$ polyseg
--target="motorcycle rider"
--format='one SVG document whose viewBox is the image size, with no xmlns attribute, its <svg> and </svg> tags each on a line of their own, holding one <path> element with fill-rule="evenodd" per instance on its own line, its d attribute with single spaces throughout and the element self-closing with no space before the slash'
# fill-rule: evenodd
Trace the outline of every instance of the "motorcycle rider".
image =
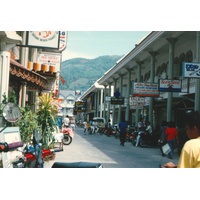
<svg viewBox="0 0 200 200">
<path fill-rule="evenodd" d="M 147 135 L 145 136 L 150 136 L 148 135 L 152 134 L 152 128 L 149 121 L 147 121 L 146 124 L 146 128 L 144 131 L 144 127 L 140 127 L 140 132 L 139 132 L 137 137 L 136 140 L 136 145 L 135 146 L 137 147 L 140 141 L 141 136 L 145 134 Z"/>
</svg>

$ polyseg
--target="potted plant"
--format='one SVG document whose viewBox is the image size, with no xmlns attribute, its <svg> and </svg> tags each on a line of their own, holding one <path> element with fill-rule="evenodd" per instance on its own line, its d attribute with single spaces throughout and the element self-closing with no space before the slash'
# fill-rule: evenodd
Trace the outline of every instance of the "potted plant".
<svg viewBox="0 0 200 200">
<path fill-rule="evenodd" d="M 40 96 L 39 97 L 38 110 L 37 108 L 36 112 L 38 123 L 39 127 L 40 125 L 42 136 L 42 144 L 44 148 L 48 148 L 49 143 L 52 142 L 53 138 L 53 132 L 56 131 L 57 125 L 56 121 L 57 117 L 58 109 L 58 105 L 52 96 L 52 93 L 45 93 Z"/>
<path fill-rule="evenodd" d="M 21 139 L 23 142 L 24 143 L 32 143 L 33 130 L 35 129 L 39 130 L 38 122 L 37 119 L 37 115 L 31 111 L 29 106 L 25 106 L 24 108 L 20 108 L 21 116 L 21 117 L 17 123 L 17 124 L 19 127 L 20 131 Z"/>
</svg>

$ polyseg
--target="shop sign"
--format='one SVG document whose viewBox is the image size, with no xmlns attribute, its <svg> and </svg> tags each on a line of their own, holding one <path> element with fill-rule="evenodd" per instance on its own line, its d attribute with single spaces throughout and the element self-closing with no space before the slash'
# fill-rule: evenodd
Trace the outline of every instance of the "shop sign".
<svg viewBox="0 0 200 200">
<path fill-rule="evenodd" d="M 143 109 L 145 102 L 145 98 L 143 97 L 129 97 L 129 104 L 132 109 Z"/>
<path fill-rule="evenodd" d="M 61 53 L 55 53 L 41 52 L 43 53 L 38 53 L 37 56 L 37 62 L 41 64 L 41 65 L 44 64 L 48 66 L 55 66 L 55 72 L 59 72 L 60 71 L 61 61 Z"/>
<path fill-rule="evenodd" d="M 191 63 L 183 62 L 182 65 L 182 73 L 183 77 L 192 78 L 200 78 L 200 63 Z"/>
<path fill-rule="evenodd" d="M 137 82 L 133 82 L 133 96 L 144 97 L 157 97 L 159 96 L 158 85 L 157 83 L 145 83 Z"/>
<path fill-rule="evenodd" d="M 118 105 L 124 105 L 124 98 L 123 97 L 119 98 L 111 97 L 111 104 Z"/>
<path fill-rule="evenodd" d="M 162 92 L 181 92 L 181 80 L 176 80 L 164 79 L 160 79 L 159 82 L 159 91 Z"/>
<path fill-rule="evenodd" d="M 59 49 L 60 39 L 60 32 L 58 31 L 28 31 L 27 34 L 27 46 L 38 48 L 48 48 Z"/>
</svg>

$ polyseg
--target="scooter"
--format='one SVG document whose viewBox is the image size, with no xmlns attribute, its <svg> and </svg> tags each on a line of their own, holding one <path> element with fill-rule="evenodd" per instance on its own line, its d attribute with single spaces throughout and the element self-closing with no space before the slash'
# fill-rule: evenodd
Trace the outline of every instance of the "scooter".
<svg viewBox="0 0 200 200">
<path fill-rule="evenodd" d="M 40 139 L 41 139 L 39 134 L 36 129 L 35 129 L 33 133 L 33 145 L 25 145 L 23 146 L 23 150 L 21 151 L 23 156 L 21 157 L 16 161 L 15 161 L 12 163 L 14 168 L 43 168 L 44 166 L 44 162 L 47 160 L 56 158 L 55 157 L 55 152 L 58 152 L 63 151 L 63 148 L 44 149 L 42 149 L 40 142 L 39 144 Z"/>
<path fill-rule="evenodd" d="M 145 131 L 140 131 L 137 136 L 135 141 L 135 145 L 142 147 L 153 147 L 158 146 L 159 135 L 155 133 L 152 133 L 150 134 Z"/>
<path fill-rule="evenodd" d="M 40 147 L 37 148 L 39 149 L 35 149 L 32 147 L 28 147 L 26 146 L 23 151 L 23 157 L 20 158 L 16 161 L 11 164 L 13 164 L 13 168 L 43 168 L 44 166 L 44 162 L 50 159 L 53 160 L 55 157 L 55 152 L 59 152 L 64 150 L 62 149 L 56 149 L 58 148 L 52 149 L 44 149 L 40 151 Z"/>
<path fill-rule="evenodd" d="M 70 128 L 65 128 L 67 129 L 62 129 L 63 137 L 62 141 L 64 145 L 68 145 L 71 144 L 72 141 L 74 137 L 74 133 L 72 129 Z"/>
</svg>

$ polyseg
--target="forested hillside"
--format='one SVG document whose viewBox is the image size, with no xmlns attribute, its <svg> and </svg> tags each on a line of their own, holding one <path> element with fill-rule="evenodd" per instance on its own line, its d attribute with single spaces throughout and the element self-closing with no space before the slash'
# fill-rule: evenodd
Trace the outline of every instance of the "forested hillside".
<svg viewBox="0 0 200 200">
<path fill-rule="evenodd" d="M 71 90 L 81 90 L 81 93 L 85 91 L 98 79 L 109 69 L 115 65 L 115 63 L 123 56 L 119 56 L 115 55 L 117 56 L 101 56 L 94 59 L 90 59 L 80 58 L 70 59 L 63 62 L 62 61 L 61 68 L 61 74 L 60 74 L 64 79 L 66 81 L 63 85 L 61 81 L 60 82 L 60 90 L 66 90 L 64 89 Z"/>
</svg>

